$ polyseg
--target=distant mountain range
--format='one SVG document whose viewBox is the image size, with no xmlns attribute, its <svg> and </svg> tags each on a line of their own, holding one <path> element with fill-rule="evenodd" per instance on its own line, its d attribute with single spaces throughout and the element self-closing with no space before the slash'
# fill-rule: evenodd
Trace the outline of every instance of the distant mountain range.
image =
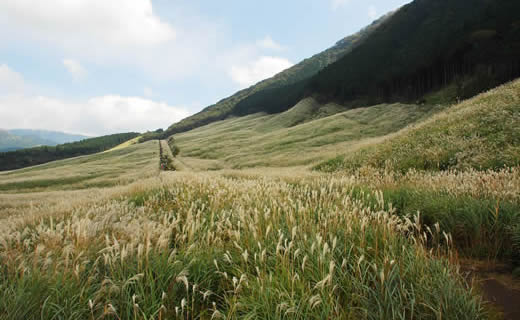
<svg viewBox="0 0 520 320">
<path fill-rule="evenodd" d="M 67 133 L 55 131 L 42 130 L 20 129 L 4 130 L 0 129 L 0 152 L 4 152 L 39 146 L 55 146 L 59 144 L 74 142 L 89 138 L 88 136 Z"/>
</svg>

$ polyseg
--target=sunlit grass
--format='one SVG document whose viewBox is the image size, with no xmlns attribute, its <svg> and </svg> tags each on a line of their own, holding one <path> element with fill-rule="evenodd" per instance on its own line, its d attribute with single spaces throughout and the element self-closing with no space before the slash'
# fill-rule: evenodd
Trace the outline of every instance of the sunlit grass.
<svg viewBox="0 0 520 320">
<path fill-rule="evenodd" d="M 520 94 L 520 80 L 517 80 L 454 106 L 434 116 L 415 127 L 406 128 L 399 133 L 385 140 L 335 158 L 319 165 L 317 169 L 324 171 L 355 170 L 362 166 L 371 166 L 404 172 L 410 169 L 427 170 L 468 169 L 500 169 L 504 167 L 515 166 L 520 163 Z"/>
<path fill-rule="evenodd" d="M 62 190 L 84 189 L 98 187 L 106 187 L 127 184 L 131 182 L 158 174 L 159 150 L 157 141 L 153 141 L 140 145 L 131 145 L 125 148 L 97 154 L 52 162 L 46 164 L 0 174 L 0 192 L 11 192 L 16 193 L 29 191 L 34 192 L 39 191 Z"/>
<path fill-rule="evenodd" d="M 311 99 L 306 99 L 291 109 L 281 114 L 271 115 L 258 114 L 216 122 L 191 131 L 175 135 L 175 139 L 181 151 L 181 158 L 207 159 L 214 161 L 215 168 L 272 167 L 306 165 L 325 160 L 347 150 L 355 150 L 365 144 L 417 122 L 442 109 L 441 107 L 422 106 L 399 104 L 381 105 L 351 110 L 325 117 L 324 115 L 341 110 L 341 106 L 333 104 L 321 105 Z"/>
<path fill-rule="evenodd" d="M 409 318 L 445 318 L 476 319 L 486 317 L 482 302 L 453 265 L 456 261 L 451 238 L 440 229 L 426 229 L 414 216 L 399 218 L 380 193 L 355 194 L 355 181 L 350 177 L 335 177 L 293 172 L 260 176 L 261 171 L 230 171 L 219 173 L 164 173 L 160 177 L 113 190 L 110 195 L 93 195 L 72 207 L 34 208 L 32 217 L 12 215 L 3 219 L 0 241 L 1 290 L 0 315 L 8 319 L 59 318 L 68 319 L 110 317 L 125 319 L 210 318 L 350 318 L 354 319 Z"/>
</svg>

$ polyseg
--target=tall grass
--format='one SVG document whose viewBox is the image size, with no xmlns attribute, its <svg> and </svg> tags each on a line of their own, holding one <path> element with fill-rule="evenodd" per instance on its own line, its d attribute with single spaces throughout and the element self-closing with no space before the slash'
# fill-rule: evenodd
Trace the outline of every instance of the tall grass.
<svg viewBox="0 0 520 320">
<path fill-rule="evenodd" d="M 318 165 L 316 169 L 329 172 L 346 170 L 354 171 L 363 166 L 370 166 L 403 172 L 413 169 L 420 170 L 438 171 L 453 169 L 461 170 L 471 168 L 479 170 L 491 169 L 496 170 L 506 167 L 516 166 L 520 164 L 520 133 L 517 129 L 520 125 L 520 79 L 497 88 L 454 106 L 432 117 L 423 123 L 416 126 L 407 128 L 382 143 L 370 145 L 342 157 L 338 157 Z"/>
<path fill-rule="evenodd" d="M 460 171 L 427 172 L 411 170 L 404 174 L 393 171 L 375 169 L 371 167 L 364 167 L 345 177 L 351 179 L 355 195 L 373 194 L 380 192 L 399 216 L 403 216 L 419 214 L 423 224 L 432 228 L 438 223 L 441 228 L 452 235 L 459 254 L 472 258 L 492 260 L 511 261 L 518 263 L 518 246 L 516 246 L 517 231 L 520 224 L 520 171 L 518 167 L 495 171 L 491 170 L 485 171 L 470 170 Z M 373 196 L 364 203 L 369 206 L 377 205 L 377 199 Z"/>
<path fill-rule="evenodd" d="M 13 216 L 0 236 L 0 317 L 7 319 L 95 319 L 104 318 L 127 319 L 184 319 L 237 318 L 308 319 L 338 318 L 353 319 L 411 318 L 430 319 L 477 319 L 486 317 L 483 303 L 454 265 L 456 258 L 451 237 L 440 229 L 426 229 L 417 217 L 400 217 L 390 208 L 382 193 L 354 194 L 352 178 L 317 176 L 284 178 L 227 176 L 217 173 L 176 173 L 161 175 L 161 179 L 123 189 L 107 199 L 72 208 L 62 214 L 39 215 L 33 219 Z M 367 205 L 375 196 L 376 202 Z"/>
</svg>

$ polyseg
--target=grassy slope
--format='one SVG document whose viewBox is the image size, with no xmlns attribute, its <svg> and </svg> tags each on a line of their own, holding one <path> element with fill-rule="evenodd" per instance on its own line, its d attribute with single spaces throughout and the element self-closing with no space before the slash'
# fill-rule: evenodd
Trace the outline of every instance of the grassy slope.
<svg viewBox="0 0 520 320">
<path fill-rule="evenodd" d="M 520 152 L 520 80 L 517 80 L 454 106 L 428 120 L 417 127 L 407 129 L 387 141 L 366 147 L 343 158 L 337 158 L 320 165 L 318 169 L 329 171 L 344 169 L 354 169 L 364 165 L 379 167 L 388 167 L 402 171 L 406 171 L 410 168 L 432 170 L 459 169 L 473 168 L 478 169 L 494 169 L 506 166 L 514 166 L 519 164 Z"/>
<path fill-rule="evenodd" d="M 358 171 L 355 177 L 309 172 L 303 173 L 294 168 L 285 170 L 257 169 L 208 173 L 158 173 L 158 144 L 154 141 L 109 152 L 51 163 L 31 168 L 0 174 L 0 180 L 9 184 L 0 194 L 0 291 L 0 316 L 7 319 L 74 318 L 113 316 L 141 319 L 152 317 L 174 318 L 176 306 L 183 317 L 211 318 L 220 314 L 230 318 L 282 318 L 284 314 L 294 318 L 390 318 L 394 317 L 480 319 L 489 317 L 480 298 L 455 267 L 459 252 L 473 257 L 508 258 L 516 247 L 511 244 L 511 226 L 520 226 L 518 212 L 519 171 L 492 173 L 469 172 L 463 175 L 414 173 L 404 176 L 376 171 Z M 180 158 L 190 165 L 226 166 L 299 164 L 343 150 L 350 150 L 370 137 L 379 137 L 426 118 L 436 110 L 414 105 L 382 105 L 348 111 L 301 124 L 301 118 L 319 106 L 321 110 L 335 110 L 338 105 L 321 106 L 308 99 L 293 109 L 279 115 L 255 115 L 223 121 L 175 136 L 184 155 L 216 158 L 212 160 Z M 436 221 L 454 237 L 448 249 L 442 232 L 433 228 Z M 414 215 L 421 210 L 421 218 L 414 222 L 395 217 Z M 110 187 L 103 189 L 64 191 L 96 186 Z M 427 240 L 419 236 L 429 225 L 434 232 L 426 233 Z M 114 184 L 136 182 L 128 186 L 111 188 Z"/>
<path fill-rule="evenodd" d="M 368 139 L 374 139 L 399 130 L 408 125 L 422 119 L 437 109 L 425 106 L 395 104 L 389 105 L 381 105 L 351 110 L 308 122 L 300 123 L 313 117 L 321 117 L 314 111 L 318 109 L 325 114 L 333 114 L 342 107 L 335 104 L 320 105 L 310 97 L 284 113 L 273 115 L 258 114 L 221 121 L 175 136 L 181 151 L 180 155 L 186 165 L 197 168 L 199 164 L 197 159 L 212 160 L 211 168 L 266 166 L 283 166 L 304 165 L 325 159 L 364 143 Z M 207 169 L 206 165 L 201 167 Z"/>
<path fill-rule="evenodd" d="M 79 189 L 112 186 L 120 184 L 124 184 L 156 174 L 158 169 L 159 157 L 158 141 L 151 141 L 143 144 L 132 145 L 122 149 L 69 159 L 51 162 L 46 164 L 4 173 L 0 173 L 0 193 L 10 193 Z"/>
<path fill-rule="evenodd" d="M 43 164 L 48 162 L 76 157 L 84 155 L 94 154 L 103 151 L 108 150 L 126 141 L 139 136 L 138 133 L 129 132 L 131 133 L 120 133 L 86 139 L 79 141 L 52 146 L 44 146 L 25 149 L 8 152 L 0 152 L 0 171 L 13 170 Z"/>
<path fill-rule="evenodd" d="M 139 137 L 136 137 L 121 144 L 109 150 L 105 151 L 106 152 L 122 149 L 123 149 L 138 143 L 139 139 Z"/>
</svg>

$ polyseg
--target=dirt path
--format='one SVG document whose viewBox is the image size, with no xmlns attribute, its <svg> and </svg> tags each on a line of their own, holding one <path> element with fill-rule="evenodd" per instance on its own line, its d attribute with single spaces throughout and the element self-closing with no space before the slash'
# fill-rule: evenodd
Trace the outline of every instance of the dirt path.
<svg viewBox="0 0 520 320">
<path fill-rule="evenodd" d="M 168 158 L 172 159 L 174 158 L 170 148 L 166 140 L 160 140 L 160 147 L 162 148 L 163 152 Z"/>
<path fill-rule="evenodd" d="M 159 143 L 161 162 L 161 170 L 166 171 L 173 171 L 177 170 L 177 167 L 175 167 L 174 158 L 170 148 L 166 140 L 160 140 Z M 164 156 L 167 159 L 163 159 Z M 173 168 L 172 166 L 173 163 Z"/>
<path fill-rule="evenodd" d="M 481 281 L 481 285 L 484 295 L 484 299 L 492 303 L 503 313 L 504 319 L 509 320 L 516 320 L 520 319 L 520 290 L 515 289 L 507 286 L 501 281 L 494 278 L 489 278 Z"/>
<path fill-rule="evenodd" d="M 492 304 L 501 314 L 505 320 L 520 320 L 520 280 L 512 278 L 512 272 L 511 267 L 504 265 L 494 265 L 496 264 L 486 265 L 485 263 L 472 261 L 464 263 L 463 268 L 468 271 L 471 277 L 475 277 L 482 292 L 484 300 Z"/>
</svg>

